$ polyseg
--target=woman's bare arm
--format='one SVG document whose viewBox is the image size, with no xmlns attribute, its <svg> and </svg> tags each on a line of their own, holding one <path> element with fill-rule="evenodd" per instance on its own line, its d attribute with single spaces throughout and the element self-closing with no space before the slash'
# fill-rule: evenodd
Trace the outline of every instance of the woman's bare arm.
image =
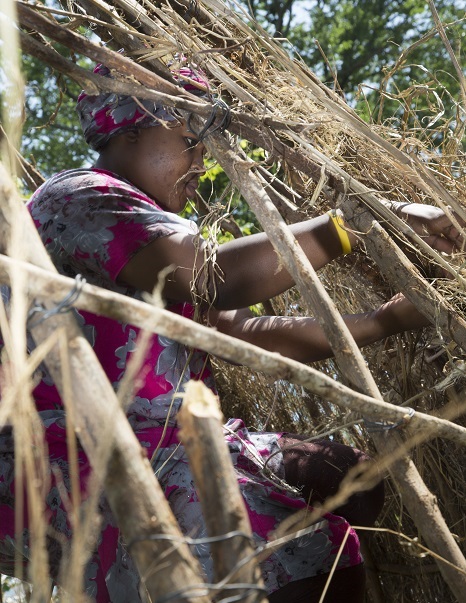
<svg viewBox="0 0 466 603">
<path fill-rule="evenodd" d="M 327 339 L 316 319 L 305 317 L 285 317 L 275 316 L 253 317 L 248 309 L 236 311 L 222 312 L 212 311 L 208 313 L 209 324 L 224 333 L 301 362 L 313 362 L 327 358 L 333 355 Z M 391 335 L 408 330 L 414 330 L 427 326 L 428 322 L 404 296 L 398 295 L 377 309 L 366 313 L 342 316 L 358 346 L 362 347 Z"/>
<path fill-rule="evenodd" d="M 152 291 L 157 282 L 160 272 L 169 266 L 173 266 L 173 270 L 166 276 L 163 292 L 165 297 L 174 301 L 192 301 L 192 284 L 194 275 L 199 274 L 198 292 L 206 287 L 215 308 L 222 310 L 246 307 L 264 301 L 281 293 L 294 285 L 293 280 L 280 263 L 277 255 L 266 235 L 262 233 L 255 234 L 220 245 L 216 252 L 216 270 L 205 270 L 203 267 L 205 256 L 211 253 L 206 244 L 200 237 L 176 234 L 158 239 L 138 252 L 121 271 L 118 280 L 141 290 Z M 341 243 L 334 225 L 327 214 L 313 219 L 293 225 L 291 229 L 315 269 L 320 268 L 343 253 Z M 349 232 L 350 242 L 354 245 L 357 238 Z"/>
<path fill-rule="evenodd" d="M 291 277 L 281 264 L 273 247 L 264 233 L 255 234 L 220 245 L 215 252 L 215 262 L 210 262 L 210 269 L 205 269 L 205 257 L 213 253 L 200 237 L 175 234 L 154 241 L 139 251 L 120 272 L 119 281 L 142 290 L 151 291 L 159 280 L 161 272 L 172 266 L 173 270 L 165 272 L 163 292 L 165 297 L 174 301 L 192 301 L 193 282 L 196 281 L 196 292 L 209 299 L 217 310 L 226 310 L 247 307 L 274 297 L 291 287 L 294 283 Z M 292 231 L 313 266 L 317 270 L 342 254 L 342 243 L 332 220 L 326 214 L 291 226 Z M 445 214 L 437 208 L 416 204 L 411 204 L 403 208 L 401 212 L 414 229 L 439 251 L 450 252 L 464 244 L 464 234 L 456 229 Z M 357 238 L 351 231 L 347 230 L 351 246 L 355 246 Z"/>
</svg>

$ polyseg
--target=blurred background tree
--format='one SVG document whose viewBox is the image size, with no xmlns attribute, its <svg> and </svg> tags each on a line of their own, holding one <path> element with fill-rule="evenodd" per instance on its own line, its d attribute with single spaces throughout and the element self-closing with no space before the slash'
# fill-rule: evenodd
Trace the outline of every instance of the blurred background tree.
<svg viewBox="0 0 466 603">
<path fill-rule="evenodd" d="M 285 37 L 304 60 L 326 84 L 333 85 L 338 79 L 338 88 L 342 90 L 351 98 L 355 96 L 360 85 L 366 83 L 377 86 L 390 66 L 395 64 L 402 51 L 409 47 L 433 29 L 433 18 L 425 0 L 288 0 L 284 3 L 277 0 L 251 0 L 249 4 L 261 25 L 276 37 Z M 406 88 L 401 81 L 412 82 L 419 76 L 418 64 L 438 74 L 454 95 L 458 90 L 458 85 L 452 71 L 451 62 L 438 35 L 415 48 L 409 56 L 410 67 L 399 74 L 400 89 Z M 465 40 L 464 20 L 466 8 L 466 1 L 460 0 L 453 3 L 448 0 L 438 0 L 435 4 L 444 24 L 457 23 L 448 28 L 449 38 L 460 59 L 463 53 L 462 44 Z"/>
</svg>

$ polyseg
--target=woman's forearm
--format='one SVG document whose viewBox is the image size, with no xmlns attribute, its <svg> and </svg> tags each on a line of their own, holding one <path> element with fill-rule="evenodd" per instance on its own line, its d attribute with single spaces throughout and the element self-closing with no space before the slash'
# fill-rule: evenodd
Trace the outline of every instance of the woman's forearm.
<svg viewBox="0 0 466 603">
<path fill-rule="evenodd" d="M 223 274 L 223 282 L 218 284 L 216 306 L 220 309 L 230 309 L 248 306 L 271 298 L 290 288 L 294 283 L 292 278 L 280 262 L 279 257 L 265 234 L 261 233 L 235 240 L 221 246 L 217 253 L 217 260 Z M 342 254 L 342 243 L 331 218 L 326 214 L 307 221 L 292 225 L 291 230 L 316 271 Z M 356 237 L 348 230 L 348 235 L 352 248 L 356 243 Z"/>
<path fill-rule="evenodd" d="M 326 336 L 316 319 L 303 317 L 248 317 L 231 324 L 225 330 L 231 335 L 259 346 L 268 350 L 277 352 L 283 355 L 301 362 L 312 362 L 331 357 L 333 353 Z M 374 311 L 353 315 L 347 315 L 343 318 L 358 346 L 362 347 L 394 334 L 407 330 L 418 329 L 430 323 L 402 296 L 398 296 Z M 218 329 L 223 330 L 220 322 Z"/>
<path fill-rule="evenodd" d="M 207 257 L 212 256 L 212 250 L 198 236 L 175 233 L 169 236 L 161 237 L 141 249 L 122 269 L 119 275 L 119 281 L 140 290 L 151 291 L 158 284 L 160 273 L 173 265 L 173 272 L 164 275 L 164 297 L 173 301 L 192 301 L 193 275 L 196 275 L 196 288 L 200 298 L 208 297 L 211 304 L 219 310 L 228 310 L 250 306 L 274 297 L 294 285 L 293 280 L 281 263 L 278 255 L 264 232 L 255 234 L 220 245 L 215 254 L 215 267 Z M 327 214 L 291 226 L 292 231 L 314 268 L 318 269 L 343 253 L 341 240 L 331 218 Z M 354 246 L 356 238 L 349 232 L 350 243 Z"/>
</svg>

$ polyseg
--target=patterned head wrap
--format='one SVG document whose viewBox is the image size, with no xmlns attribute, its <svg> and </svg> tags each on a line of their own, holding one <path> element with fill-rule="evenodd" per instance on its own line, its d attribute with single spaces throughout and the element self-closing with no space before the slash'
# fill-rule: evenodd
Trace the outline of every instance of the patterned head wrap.
<svg viewBox="0 0 466 603">
<path fill-rule="evenodd" d="M 160 105 L 154 101 L 143 99 L 136 100 L 131 96 L 124 96 L 113 93 L 105 93 L 95 96 L 88 95 L 83 91 L 78 97 L 77 110 L 86 141 L 93 150 L 100 151 L 112 137 L 135 128 L 146 128 L 159 125 L 161 121 L 176 121 L 180 117 L 174 108 Z M 180 68 L 173 74 L 175 78 L 185 90 L 197 96 L 207 97 L 209 89 L 208 81 L 198 72 L 196 72 L 185 66 Z M 100 63 L 93 71 L 105 77 L 112 77 L 110 70 Z M 195 83 L 199 84 L 203 89 L 196 87 Z"/>
</svg>

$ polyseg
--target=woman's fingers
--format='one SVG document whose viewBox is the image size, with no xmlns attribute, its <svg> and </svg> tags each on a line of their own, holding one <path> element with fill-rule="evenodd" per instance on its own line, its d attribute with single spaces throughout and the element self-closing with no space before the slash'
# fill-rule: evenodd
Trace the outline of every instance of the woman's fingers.
<svg viewBox="0 0 466 603">
<path fill-rule="evenodd" d="M 440 208 L 419 204 L 412 204 L 402 208 L 402 212 L 416 233 L 423 237 L 426 242 L 436 250 L 450 254 L 456 250 L 463 250 L 466 242 L 465 222 L 456 214 L 452 212 L 454 216 L 455 225 L 450 219 Z"/>
<path fill-rule="evenodd" d="M 452 254 L 456 248 L 456 244 L 452 241 L 448 239 L 443 237 L 439 234 L 431 234 L 433 235 L 424 236 L 422 237 L 427 244 L 431 247 L 437 251 L 442 252 L 448 254 Z"/>
<path fill-rule="evenodd" d="M 466 240 L 466 234 L 464 228 L 461 232 L 456 228 L 454 224 L 450 223 L 450 224 L 445 226 L 442 232 L 443 236 L 449 241 L 453 244 L 454 248 L 462 251 L 464 248 Z"/>
</svg>

